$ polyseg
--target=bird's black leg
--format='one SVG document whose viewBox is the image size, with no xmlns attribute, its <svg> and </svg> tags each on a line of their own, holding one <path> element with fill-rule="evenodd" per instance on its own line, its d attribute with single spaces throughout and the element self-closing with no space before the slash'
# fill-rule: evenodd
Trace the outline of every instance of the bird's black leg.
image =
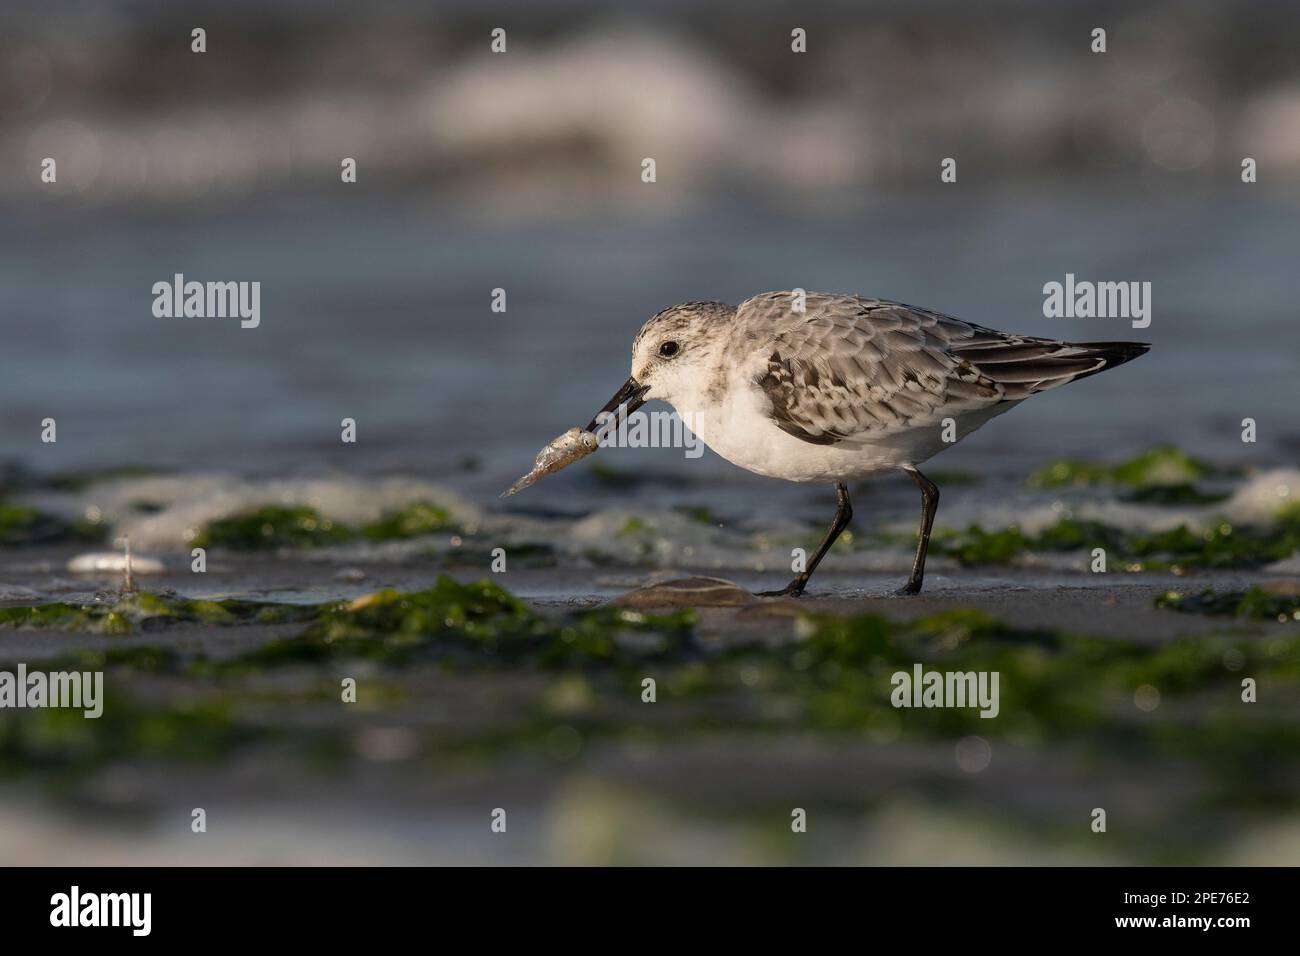
<svg viewBox="0 0 1300 956">
<path fill-rule="evenodd" d="M 939 499 L 939 490 L 936 485 L 915 469 L 907 470 L 922 492 L 922 512 L 917 551 L 910 577 L 906 585 L 895 593 L 899 595 L 915 595 L 921 591 L 926 557 L 933 523 L 937 510 Z"/>
<path fill-rule="evenodd" d="M 836 483 L 837 510 L 826 535 L 805 570 L 798 574 L 785 588 L 778 591 L 758 592 L 759 596 L 799 596 L 804 590 L 808 581 L 824 556 L 844 529 L 850 523 L 853 514 L 847 486 L 842 483 Z"/>
</svg>

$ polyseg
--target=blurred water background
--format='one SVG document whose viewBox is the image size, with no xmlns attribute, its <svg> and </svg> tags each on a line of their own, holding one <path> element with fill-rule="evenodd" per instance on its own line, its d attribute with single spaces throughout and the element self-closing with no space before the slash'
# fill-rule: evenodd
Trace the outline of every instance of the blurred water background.
<svg viewBox="0 0 1300 956">
<path fill-rule="evenodd" d="M 698 297 L 736 302 L 759 291 L 797 286 L 894 298 L 1009 330 L 1075 339 L 1146 339 L 1156 346 L 1139 365 L 1033 401 L 942 458 L 944 467 L 1023 469 L 1053 454 L 1121 455 L 1159 440 L 1228 460 L 1293 458 L 1297 445 L 1297 250 L 1300 246 L 1300 7 L 1276 3 L 1024 4 L 971 8 L 958 3 L 642 5 L 636 15 L 587 4 L 187 4 L 7 4 L 0 52 L 0 237 L 5 344 L 0 409 L 4 459 L 41 472 L 129 465 L 278 474 L 331 470 L 420 473 L 487 497 L 522 470 L 542 441 L 592 414 L 627 374 L 630 340 L 643 319 L 671 303 Z M 192 279 L 261 281 L 262 326 L 244 331 L 235 320 L 154 318 L 150 286 L 179 272 Z M 1122 319 L 1044 319 L 1042 285 L 1065 278 L 1151 281 L 1153 325 L 1137 331 Z M 612 464 L 784 493 L 711 457 L 688 462 L 677 450 L 618 451 Z M 536 502 L 563 500 L 578 479 L 564 474 L 535 489 Z M 39 182 L 41 157 L 58 157 L 58 183 Z M 1240 443 L 1241 418 L 1259 421 L 1259 445 Z M 492 27 L 507 28 L 508 54 L 488 52 Z M 339 442 L 341 418 L 357 419 L 359 444 Z M 808 30 L 808 54 L 789 53 L 792 27 Z M 1089 52 L 1094 25 L 1108 28 L 1108 53 Z M 189 52 L 193 25 L 208 30 L 208 53 Z M 42 418 L 58 420 L 58 444 L 39 442 Z M 357 159 L 358 182 L 340 183 L 341 158 Z M 940 183 L 939 162 L 957 158 L 958 182 Z M 1244 156 L 1258 160 L 1259 182 L 1240 181 Z M 640 182 L 645 156 L 657 159 L 658 183 Z M 506 289 L 508 312 L 490 312 L 492 289 Z"/>
</svg>

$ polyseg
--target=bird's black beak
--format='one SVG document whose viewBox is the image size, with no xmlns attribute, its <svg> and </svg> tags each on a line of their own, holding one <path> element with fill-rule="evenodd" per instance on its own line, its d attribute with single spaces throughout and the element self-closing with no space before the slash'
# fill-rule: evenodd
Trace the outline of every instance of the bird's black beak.
<svg viewBox="0 0 1300 956">
<path fill-rule="evenodd" d="M 594 433 L 609 420 L 606 416 L 615 415 L 620 407 L 625 407 L 624 415 L 630 414 L 645 403 L 645 393 L 649 390 L 649 386 L 640 385 L 635 378 L 629 378 L 596 415 L 585 430 Z"/>
</svg>

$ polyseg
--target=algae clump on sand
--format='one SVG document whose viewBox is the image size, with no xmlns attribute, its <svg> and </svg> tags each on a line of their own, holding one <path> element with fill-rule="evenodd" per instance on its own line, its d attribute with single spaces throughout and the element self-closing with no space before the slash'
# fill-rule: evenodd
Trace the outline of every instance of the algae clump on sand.
<svg viewBox="0 0 1300 956">
<path fill-rule="evenodd" d="M 198 624 L 214 626 L 229 626 L 248 623 L 271 624 L 300 622 L 315 616 L 317 610 L 310 606 L 228 599 L 214 601 L 155 594 L 142 591 L 120 595 L 114 602 L 76 604 L 64 602 L 53 602 L 34 606 L 0 608 L 0 627 L 55 630 L 119 635 L 160 629 L 175 624 Z"/>
<path fill-rule="evenodd" d="M 462 585 L 444 574 L 430 588 L 409 593 L 385 589 L 347 603 L 323 606 L 301 636 L 275 641 L 244 658 L 251 663 L 310 662 L 351 657 L 367 658 L 400 666 L 424 658 L 452 659 L 466 665 L 520 666 L 534 664 L 544 668 L 563 665 L 614 664 L 670 653 L 689 637 L 693 613 L 656 616 L 615 608 L 574 611 L 554 618 L 541 615 L 495 583 L 486 580 Z M 651 637 L 639 642 L 619 641 L 627 633 Z"/>
<path fill-rule="evenodd" d="M 1185 486 L 1215 474 L 1213 467 L 1192 457 L 1172 446 L 1158 446 L 1126 461 L 1115 464 L 1101 464 L 1075 459 L 1061 459 L 1050 462 L 1030 475 L 1028 483 L 1031 487 L 1056 488 L 1111 483 L 1139 489 L 1160 486 Z"/>
<path fill-rule="evenodd" d="M 1205 589 L 1195 594 L 1184 594 L 1170 590 L 1158 596 L 1154 601 L 1157 607 L 1188 613 L 1197 613 L 1211 615 L 1230 615 L 1242 618 L 1288 620 L 1300 621 L 1300 593 L 1278 593 L 1256 586 L 1244 590 L 1220 591 Z"/>
<path fill-rule="evenodd" d="M 424 501 L 417 501 L 386 513 L 377 520 L 358 529 L 324 516 L 316 508 L 304 505 L 288 506 L 270 505 L 211 521 L 191 542 L 195 547 L 218 547 L 236 550 L 256 550 L 312 548 L 342 544 L 362 538 L 379 541 L 404 539 L 455 529 L 449 509 Z"/>
<path fill-rule="evenodd" d="M 190 542 L 196 547 L 221 547 L 237 550 L 312 547 L 340 543 L 351 539 L 354 533 L 324 517 L 314 508 L 306 506 L 269 506 L 212 521 Z"/>
</svg>

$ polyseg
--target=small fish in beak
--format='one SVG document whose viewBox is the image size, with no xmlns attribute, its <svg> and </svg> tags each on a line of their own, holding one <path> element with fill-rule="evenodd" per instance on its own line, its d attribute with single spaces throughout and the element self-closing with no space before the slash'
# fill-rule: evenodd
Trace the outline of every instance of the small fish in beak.
<svg viewBox="0 0 1300 956">
<path fill-rule="evenodd" d="M 627 414 L 645 404 L 645 394 L 649 387 L 639 385 L 634 378 L 629 378 L 613 397 L 596 415 L 586 429 L 571 428 L 547 444 L 537 455 L 533 468 L 503 493 L 502 497 L 511 496 L 533 484 L 541 478 L 560 470 L 597 450 L 600 444 L 595 432 L 610 420 L 604 416 L 614 416 L 621 407 Z"/>
<path fill-rule="evenodd" d="M 511 496 L 535 483 L 539 479 L 557 471 L 595 451 L 598 447 L 598 440 L 594 433 L 573 427 L 547 444 L 537 455 L 532 469 L 520 478 L 503 493 L 502 497 Z"/>
</svg>

